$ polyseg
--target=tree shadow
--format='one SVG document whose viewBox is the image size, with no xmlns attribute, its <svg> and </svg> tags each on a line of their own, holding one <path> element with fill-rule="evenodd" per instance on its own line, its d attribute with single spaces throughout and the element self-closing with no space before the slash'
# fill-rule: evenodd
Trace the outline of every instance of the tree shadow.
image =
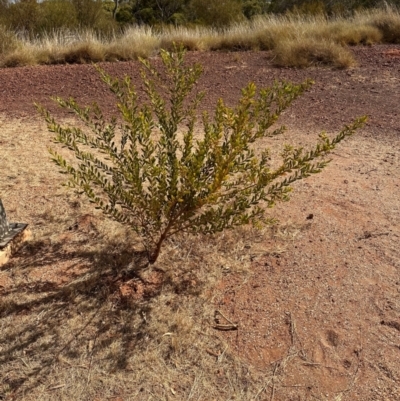
<svg viewBox="0 0 400 401">
<path fill-rule="evenodd" d="M 29 243 L 0 270 L 14 280 L 14 285 L 0 288 L 0 326 L 5 327 L 0 340 L 0 374 L 11 395 L 31 391 L 43 383 L 43 377 L 50 375 L 53 367 L 63 358 L 76 365 L 83 360 L 89 365 L 89 361 L 97 356 L 107 359 L 107 365 L 110 370 L 125 370 L 131 355 L 145 348 L 144 343 L 152 336 L 145 318 L 151 315 L 157 298 L 165 290 L 177 293 L 190 292 L 190 286 L 185 281 L 173 282 L 162 270 L 152 269 L 159 281 L 153 282 L 144 272 L 148 271 L 147 253 L 137 251 L 108 242 L 99 250 L 80 250 L 79 243 L 88 239 L 78 239 L 71 250 L 65 242 L 33 241 Z M 46 271 L 55 269 L 50 278 L 46 279 Z M 6 367 L 23 365 L 25 369 L 10 369 Z M 127 295 L 121 290 L 127 286 L 132 291 Z M 151 291 L 136 291 L 151 285 Z M 112 348 L 113 352 L 105 351 Z"/>
</svg>

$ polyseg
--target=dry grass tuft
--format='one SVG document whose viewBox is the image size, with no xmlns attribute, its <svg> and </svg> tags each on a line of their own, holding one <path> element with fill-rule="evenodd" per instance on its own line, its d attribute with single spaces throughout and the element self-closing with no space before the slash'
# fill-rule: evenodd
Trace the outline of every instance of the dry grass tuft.
<svg viewBox="0 0 400 401">
<path fill-rule="evenodd" d="M 385 11 L 381 10 L 377 10 L 371 11 L 365 14 L 360 14 L 359 16 L 360 20 L 369 25 L 376 28 L 381 32 L 382 36 L 382 41 L 386 43 L 400 43 L 400 14 L 398 10 L 394 9 L 389 9 Z"/>
<path fill-rule="evenodd" d="M 343 45 L 370 45 L 381 42 L 383 36 L 379 29 L 375 27 L 368 25 L 362 25 L 352 24 L 351 21 L 338 21 L 329 25 L 326 30 L 325 38 L 331 39 L 336 43 Z"/>
<path fill-rule="evenodd" d="M 82 42 L 78 44 L 73 45 L 66 49 L 64 51 L 63 57 L 66 63 L 73 64 L 81 64 L 93 62 L 100 62 L 105 60 L 105 54 L 104 47 L 100 43 L 92 42 Z"/>
<path fill-rule="evenodd" d="M 167 50 L 172 49 L 174 43 L 178 43 L 186 49 L 190 51 L 205 51 L 210 50 L 210 45 L 217 36 L 218 38 L 218 32 L 212 29 L 199 26 L 194 28 L 174 27 L 167 27 L 164 31 L 160 33 L 160 47 Z"/>
<path fill-rule="evenodd" d="M 226 30 L 221 32 L 213 38 L 213 39 L 210 43 L 210 50 L 228 50 L 235 51 L 256 50 L 260 49 L 259 38 L 252 29 L 250 24 L 237 24 Z"/>
<path fill-rule="evenodd" d="M 37 64 L 37 61 L 34 55 L 29 48 L 17 48 L 3 56 L 0 61 L 0 67 L 15 67 L 33 65 Z"/>
<path fill-rule="evenodd" d="M 298 30 L 299 26 L 294 24 L 287 17 L 269 16 L 268 17 L 262 16 L 248 22 L 236 24 L 227 29 L 222 31 L 212 39 L 213 41 L 210 45 L 210 50 L 273 50 L 281 40 L 290 39 L 295 39 L 298 35 Z"/>
<path fill-rule="evenodd" d="M 332 41 L 321 41 L 311 38 L 310 38 L 293 41 L 283 41 L 278 44 L 275 50 L 275 57 L 274 61 L 277 66 L 285 66 L 303 68 L 313 66 L 331 66 L 337 68 L 347 68 L 355 65 L 355 61 L 351 53 L 345 48 Z"/>
<path fill-rule="evenodd" d="M 104 46 L 100 39 L 95 36 L 92 32 L 85 31 L 80 33 L 67 31 L 61 31 L 45 35 L 43 37 L 32 40 L 26 37 L 21 37 L 19 45 L 13 52 L 4 55 L 0 60 L 0 66 L 6 67 L 17 66 L 46 64 L 82 63 L 104 61 L 105 59 Z"/>
<path fill-rule="evenodd" d="M 126 30 L 122 36 L 114 36 L 110 41 L 102 43 L 105 49 L 106 61 L 125 60 L 134 60 L 139 57 L 146 58 L 156 53 L 160 47 L 160 37 L 154 33 L 151 28 L 145 27 L 131 27 Z"/>
</svg>

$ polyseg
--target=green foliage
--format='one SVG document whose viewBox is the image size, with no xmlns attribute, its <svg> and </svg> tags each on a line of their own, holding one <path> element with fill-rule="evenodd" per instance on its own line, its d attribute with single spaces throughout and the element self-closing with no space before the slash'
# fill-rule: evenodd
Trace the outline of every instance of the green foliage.
<svg viewBox="0 0 400 401">
<path fill-rule="evenodd" d="M 76 11 L 79 26 L 82 28 L 97 28 L 101 23 L 105 16 L 104 13 L 103 5 L 101 0 L 71 0 L 72 3 Z"/>
<path fill-rule="evenodd" d="M 122 23 L 127 22 L 134 23 L 151 25 L 168 24 L 182 24 L 186 21 L 184 11 L 186 4 L 189 0 L 132 0 L 121 4 L 120 7 L 121 12 L 117 12 L 116 19 Z M 130 17 L 128 17 L 128 12 L 130 13 Z"/>
<path fill-rule="evenodd" d="M 243 0 L 242 3 L 242 11 L 246 18 L 250 19 L 255 16 L 265 14 L 268 9 L 268 4 L 265 2 L 261 0 Z"/>
<path fill-rule="evenodd" d="M 134 17 L 132 11 L 132 9 L 130 5 L 125 3 L 119 7 L 115 17 L 118 22 L 123 25 L 128 24 L 130 24 L 134 22 Z"/>
<path fill-rule="evenodd" d="M 308 15 L 321 15 L 326 13 L 326 9 L 324 3 L 320 0 L 313 0 L 315 1 L 305 2 L 300 5 L 295 5 L 292 9 L 291 11 L 295 14 Z"/>
<path fill-rule="evenodd" d="M 33 32 L 38 24 L 40 18 L 39 11 L 39 6 L 36 0 L 22 0 L 15 3 L 10 4 L 7 10 L 6 17 L 7 15 L 7 25 L 11 27 L 16 30 L 22 31 Z"/>
<path fill-rule="evenodd" d="M 85 194 L 96 206 L 113 219 L 129 226 L 142 237 L 151 263 L 156 261 L 164 240 L 178 233 L 213 233 L 250 223 L 271 223 L 271 219 L 265 216 L 266 208 L 273 207 L 276 202 L 288 200 L 292 184 L 322 170 L 329 162 L 326 157 L 336 145 L 364 124 L 365 118 L 358 119 L 332 139 L 322 134 L 318 143 L 310 150 L 285 146 L 282 152 L 282 159 L 278 166 L 272 167 L 269 149 L 258 149 L 257 140 L 276 136 L 284 132 L 284 126 L 269 130 L 284 110 L 312 84 L 310 80 L 297 85 L 286 82 L 275 82 L 271 87 L 257 91 L 253 82 L 243 89 L 237 107 L 227 107 L 222 99 L 218 102 L 213 117 L 204 112 L 200 125 L 198 109 L 203 93 L 192 93 L 203 69 L 198 65 L 187 65 L 184 61 L 184 50 L 171 52 L 161 51 L 163 70 L 159 70 L 143 59 L 142 76 L 147 102 L 141 101 L 128 76 L 124 80 L 114 79 L 98 68 L 102 79 L 116 96 L 121 119 L 120 125 L 115 117 L 107 122 L 98 106 L 82 108 L 74 100 L 54 99 L 61 107 L 74 111 L 85 127 L 62 126 L 44 109 L 38 106 L 48 125 L 48 129 L 55 134 L 54 142 L 68 148 L 76 159 L 71 163 L 54 149 L 50 149 L 53 160 L 70 179 L 68 184 Z M 199 124 L 202 128 L 202 135 L 197 135 Z"/>
<path fill-rule="evenodd" d="M 0 0 L 0 23 L 12 30 L 22 32 L 32 37 L 36 38 L 42 34 L 54 32 L 59 29 L 68 29 L 87 28 L 92 29 L 99 33 L 109 33 L 119 26 L 113 21 L 111 12 L 107 10 L 107 3 L 103 4 L 102 0 L 46 0 L 42 1 L 34 0 L 21 0 L 14 2 L 9 2 L 5 0 Z"/>
<path fill-rule="evenodd" d="M 67 0 L 45 0 L 40 5 L 40 9 L 39 13 L 40 19 L 36 28 L 36 30 L 49 32 L 54 31 L 61 28 L 73 29 L 78 27 L 77 11 L 71 1 Z"/>
<path fill-rule="evenodd" d="M 191 0 L 188 7 L 189 20 L 201 24 L 220 28 L 221 27 L 227 26 L 233 23 L 242 21 L 245 18 L 242 10 L 242 3 L 237 0 L 208 0 L 206 4 L 205 4 L 204 0 Z"/>
</svg>

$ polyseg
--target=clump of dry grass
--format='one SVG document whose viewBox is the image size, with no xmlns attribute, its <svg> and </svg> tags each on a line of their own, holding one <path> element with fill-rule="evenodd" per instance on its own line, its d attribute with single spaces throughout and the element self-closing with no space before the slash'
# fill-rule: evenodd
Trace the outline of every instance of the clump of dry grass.
<svg viewBox="0 0 400 401">
<path fill-rule="evenodd" d="M 33 65 L 37 64 L 37 60 L 27 48 L 22 48 L 24 49 L 19 48 L 8 53 L 1 58 L 0 67 L 17 67 L 22 66 Z"/>
<path fill-rule="evenodd" d="M 237 51 L 256 50 L 260 49 L 260 44 L 258 36 L 256 32 L 252 28 L 250 24 L 240 23 L 242 24 L 237 24 L 221 32 L 209 41 L 209 46 L 210 50 L 226 50 Z"/>
<path fill-rule="evenodd" d="M 299 29 L 299 24 L 295 24 L 288 18 L 284 16 L 262 16 L 248 22 L 239 23 L 219 32 L 219 34 L 214 36 L 210 45 L 210 50 L 273 50 L 281 40 L 289 39 L 293 39 L 298 36 Z"/>
<path fill-rule="evenodd" d="M 107 61 L 122 60 L 133 60 L 139 57 L 147 58 L 159 50 L 161 40 L 159 36 L 155 34 L 151 28 L 147 27 L 132 27 L 125 30 L 124 34 L 122 36 L 114 35 L 111 40 L 103 42 Z"/>
<path fill-rule="evenodd" d="M 382 41 L 385 43 L 400 43 L 400 14 L 399 10 L 392 8 L 388 8 L 385 10 L 374 10 L 363 13 L 358 14 L 356 18 L 357 18 L 365 24 L 373 27 L 379 30 L 382 35 Z"/>
<path fill-rule="evenodd" d="M 68 47 L 64 52 L 63 56 L 66 63 L 73 64 L 77 63 L 81 64 L 89 62 L 99 62 L 105 60 L 105 54 L 104 47 L 100 43 L 92 42 L 82 42 L 76 45 Z"/>
<path fill-rule="evenodd" d="M 166 27 L 160 34 L 160 47 L 167 50 L 172 49 L 174 44 L 177 43 L 183 46 L 190 51 L 206 51 L 211 49 L 210 43 L 219 36 L 219 32 L 216 29 L 199 26 L 194 28 L 176 27 Z"/>
<path fill-rule="evenodd" d="M 354 24 L 350 21 L 335 21 L 325 27 L 327 28 L 322 31 L 320 35 L 317 34 L 313 35 L 316 39 L 320 36 L 325 39 L 333 40 L 336 43 L 343 45 L 371 45 L 375 43 L 378 43 L 382 40 L 383 36 L 379 29 L 370 25 Z"/>
<path fill-rule="evenodd" d="M 303 38 L 297 40 L 280 42 L 275 49 L 275 56 L 274 61 L 277 66 L 285 66 L 303 68 L 313 66 L 331 66 L 337 68 L 347 68 L 355 65 L 355 61 L 351 53 L 344 47 L 332 41 L 323 41 L 312 38 Z"/>
</svg>

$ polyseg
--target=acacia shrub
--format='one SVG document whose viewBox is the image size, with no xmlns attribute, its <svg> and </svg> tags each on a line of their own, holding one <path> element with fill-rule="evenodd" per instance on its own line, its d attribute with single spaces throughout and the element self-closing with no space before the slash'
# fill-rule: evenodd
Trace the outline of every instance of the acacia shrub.
<svg viewBox="0 0 400 401">
<path fill-rule="evenodd" d="M 38 106 L 47 123 L 48 129 L 55 134 L 54 142 L 67 148 L 74 157 L 70 162 L 53 148 L 49 149 L 53 160 L 69 178 L 68 184 L 84 194 L 108 216 L 132 228 L 143 240 L 150 264 L 155 263 L 165 240 L 179 233 L 213 233 L 250 223 L 257 224 L 273 222 L 264 213 L 277 202 L 288 200 L 292 183 L 319 172 L 329 164 L 326 157 L 339 142 L 352 135 L 364 122 L 364 118 L 358 119 L 331 139 L 322 134 L 317 144 L 309 150 L 287 146 L 282 149 L 282 159 L 277 167 L 272 167 L 269 149 L 255 151 L 258 139 L 277 136 L 284 131 L 284 126 L 271 129 L 280 114 L 311 85 L 311 80 L 301 83 L 275 82 L 271 87 L 257 91 L 253 82 L 242 90 L 242 95 L 236 107 L 227 107 L 222 99 L 218 101 L 213 116 L 204 113 L 199 123 L 198 110 L 203 94 L 194 90 L 202 71 L 200 64 L 189 65 L 184 62 L 184 51 L 176 48 L 173 52 L 161 51 L 163 70 L 156 69 L 148 60 L 142 60 L 142 80 L 148 102 L 139 101 L 137 91 L 127 76 L 124 80 L 114 79 L 98 68 L 102 79 L 116 96 L 121 122 L 114 118 L 107 121 L 98 106 L 81 107 L 72 99 L 54 98 L 60 106 L 73 111 L 85 127 L 60 125 L 45 108 Z M 202 128 L 201 138 L 195 135 L 200 124 Z"/>
</svg>

